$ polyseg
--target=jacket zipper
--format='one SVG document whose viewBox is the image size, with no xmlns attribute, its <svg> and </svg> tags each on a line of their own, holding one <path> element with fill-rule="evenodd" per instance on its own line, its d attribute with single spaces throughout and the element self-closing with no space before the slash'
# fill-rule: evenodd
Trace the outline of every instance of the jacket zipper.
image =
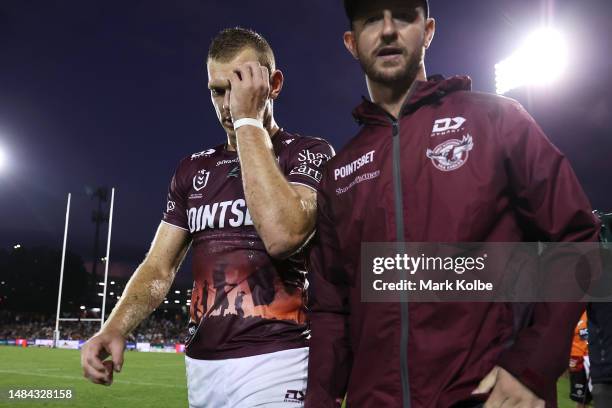
<svg viewBox="0 0 612 408">
<path fill-rule="evenodd" d="M 393 159 L 394 205 L 395 203 L 396 238 L 398 254 L 405 252 L 405 236 L 404 227 L 403 198 L 401 176 L 401 161 L 400 128 L 399 119 L 393 119 L 392 123 Z M 407 299 L 407 293 L 402 290 L 401 295 L 400 310 L 401 314 L 400 339 L 400 372 L 402 388 L 402 404 L 403 408 L 411 408 L 408 363 L 408 355 L 409 313 Z M 406 279 L 406 276 L 400 276 L 400 279 Z M 399 273 L 403 275 L 404 271 Z"/>
<path fill-rule="evenodd" d="M 396 228 L 396 240 L 398 253 L 405 253 L 405 238 L 402 183 L 401 168 L 400 122 L 405 110 L 418 87 L 415 80 L 411 86 L 406 96 L 397 119 L 385 111 L 391 122 L 392 126 L 392 152 L 394 195 L 394 204 Z M 402 408 L 411 408 L 411 397 L 408 364 L 409 317 L 408 294 L 402 290 L 400 299 L 400 376 L 402 388 Z M 405 271 L 400 271 L 400 279 L 407 279 L 405 275 Z"/>
</svg>

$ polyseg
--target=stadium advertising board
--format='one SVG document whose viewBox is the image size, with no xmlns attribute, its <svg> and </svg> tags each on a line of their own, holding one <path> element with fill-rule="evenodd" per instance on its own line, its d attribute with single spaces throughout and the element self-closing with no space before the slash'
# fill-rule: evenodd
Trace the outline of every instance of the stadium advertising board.
<svg viewBox="0 0 612 408">
<path fill-rule="evenodd" d="M 36 339 L 35 342 L 35 346 L 42 347 L 53 347 L 53 340 L 51 339 Z"/>
<path fill-rule="evenodd" d="M 78 340 L 60 340 L 58 344 L 58 347 L 64 349 L 79 349 L 79 345 L 80 345 Z"/>
</svg>

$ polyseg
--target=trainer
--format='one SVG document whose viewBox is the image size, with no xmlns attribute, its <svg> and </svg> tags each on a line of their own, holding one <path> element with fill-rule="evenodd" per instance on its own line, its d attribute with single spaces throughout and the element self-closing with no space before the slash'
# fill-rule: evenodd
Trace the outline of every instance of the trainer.
<svg viewBox="0 0 612 408">
<path fill-rule="evenodd" d="M 323 139 L 296 135 L 279 128 L 273 116 L 273 103 L 283 87 L 283 73 L 276 68 L 274 55 L 267 41 L 256 32 L 238 27 L 221 31 L 211 43 L 207 60 L 208 86 L 215 111 L 226 136 L 226 142 L 186 157 L 179 164 L 170 185 L 165 212 L 149 252 L 132 277 L 115 308 L 101 330 L 84 345 L 81 360 L 85 376 L 95 383 L 111 385 L 113 370 L 121 371 L 126 336 L 162 302 L 190 245 L 193 249 L 193 287 L 186 350 L 186 363 L 189 403 L 191 407 L 303 407 L 308 362 L 307 331 L 304 306 L 306 273 L 301 249 L 313 232 L 316 213 L 316 189 L 322 176 L 321 168 L 335 152 Z M 112 360 L 102 361 L 111 354 Z"/>
<path fill-rule="evenodd" d="M 312 254 L 311 299 L 312 337 L 306 407 L 338 407 L 346 396 L 348 407 L 456 408 L 461 407 L 556 407 L 556 380 L 565 371 L 574 327 L 585 305 L 562 303 L 534 305 L 529 325 L 514 325 L 524 316 L 510 303 L 361 303 L 360 255 L 362 242 L 472 242 L 597 241 L 598 227 L 590 205 L 566 158 L 554 147 L 528 113 L 514 100 L 472 91 L 469 77 L 427 78 L 424 57 L 434 38 L 435 20 L 429 17 L 429 6 L 426 0 L 346 0 L 344 4 L 351 28 L 344 35 L 344 44 L 364 70 L 371 101 L 364 101 L 353 113 L 362 129 L 326 166 L 318 197 L 317 242 Z"/>
</svg>

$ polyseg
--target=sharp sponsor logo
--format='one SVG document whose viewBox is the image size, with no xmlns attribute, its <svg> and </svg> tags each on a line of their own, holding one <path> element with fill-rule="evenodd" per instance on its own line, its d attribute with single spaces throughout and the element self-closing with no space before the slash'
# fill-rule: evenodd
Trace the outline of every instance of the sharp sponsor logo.
<svg viewBox="0 0 612 408">
<path fill-rule="evenodd" d="M 312 152 L 308 149 L 303 149 L 298 155 L 298 161 L 302 163 L 306 163 L 305 162 L 313 164 L 318 167 L 323 166 L 321 165 L 326 162 L 332 158 L 328 155 L 320 152 Z"/>
<path fill-rule="evenodd" d="M 191 159 L 192 160 L 202 157 L 208 157 L 214 153 L 215 153 L 216 150 L 214 149 L 208 149 L 201 152 L 196 153 L 192 154 Z"/>
<path fill-rule="evenodd" d="M 365 165 L 373 162 L 374 158 L 375 151 L 374 150 L 367 153 L 350 163 L 341 167 L 334 169 L 334 176 L 335 180 L 349 176 L 359 169 Z"/>
<path fill-rule="evenodd" d="M 206 187 L 210 175 L 210 171 L 209 171 L 202 169 L 197 172 L 193 179 L 193 188 L 197 191 L 199 191 Z"/>
<path fill-rule="evenodd" d="M 189 208 L 187 211 L 188 225 L 191 233 L 202 231 L 206 229 L 219 229 L 229 227 L 238 227 L 252 225 L 254 224 L 250 215 L 244 199 L 236 199 L 238 200 L 220 202 L 208 204 L 202 206 Z"/>
<path fill-rule="evenodd" d="M 446 172 L 456 170 L 463 166 L 467 161 L 469 157 L 469 152 L 473 149 L 474 145 L 472 137 L 468 134 L 460 140 L 456 139 L 451 139 L 444 142 L 432 149 L 427 150 L 426 155 L 432 162 L 435 167 L 440 170 Z"/>
<path fill-rule="evenodd" d="M 460 116 L 452 118 L 446 118 L 435 120 L 432 131 L 432 135 L 436 135 L 443 134 L 451 132 L 455 132 L 459 130 L 467 120 Z"/>
<path fill-rule="evenodd" d="M 308 177 L 316 181 L 316 182 L 320 182 L 322 178 L 322 173 L 316 169 L 310 166 L 306 163 L 304 163 L 292 169 L 289 174 L 292 175 L 300 175 Z"/>
<path fill-rule="evenodd" d="M 176 203 L 174 201 L 168 200 L 167 205 L 167 212 L 173 212 L 176 207 Z"/>
</svg>

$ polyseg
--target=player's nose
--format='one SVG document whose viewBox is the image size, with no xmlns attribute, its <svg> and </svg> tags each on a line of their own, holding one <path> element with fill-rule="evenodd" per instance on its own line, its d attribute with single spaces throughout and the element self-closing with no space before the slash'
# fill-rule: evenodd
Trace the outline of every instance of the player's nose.
<svg viewBox="0 0 612 408">
<path fill-rule="evenodd" d="M 396 38 L 398 33 L 397 30 L 398 29 L 394 20 L 394 18 L 391 12 L 385 9 L 383 16 L 383 22 L 381 34 L 384 39 L 388 40 L 392 40 Z"/>
<path fill-rule="evenodd" d="M 230 92 L 232 92 L 228 89 L 225 93 L 224 95 L 222 107 L 223 111 L 229 113 L 230 109 Z"/>
</svg>

